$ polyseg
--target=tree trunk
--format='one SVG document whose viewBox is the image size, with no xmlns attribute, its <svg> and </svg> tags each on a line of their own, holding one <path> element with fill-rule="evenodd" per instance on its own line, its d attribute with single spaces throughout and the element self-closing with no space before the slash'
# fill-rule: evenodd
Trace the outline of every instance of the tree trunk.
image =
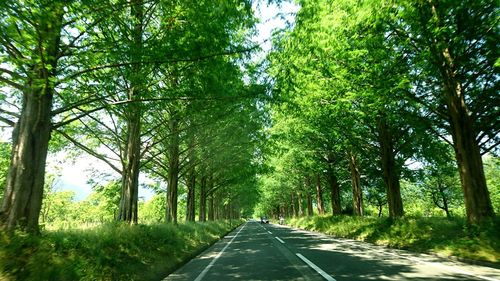
<svg viewBox="0 0 500 281">
<path fill-rule="evenodd" d="M 127 145 L 125 155 L 126 161 L 123 165 L 122 185 L 119 215 L 118 220 L 133 223 L 137 223 L 138 219 L 137 215 L 138 199 L 139 174 L 140 170 L 140 133 L 141 129 L 140 112 L 141 111 L 137 110 L 132 114 L 130 115 L 127 127 L 128 128 Z"/>
<path fill-rule="evenodd" d="M 60 46 L 60 36 L 64 11 L 62 6 L 57 2 L 53 2 L 51 8 L 46 8 L 52 12 L 46 15 L 42 21 L 36 23 L 39 34 L 40 53 L 33 54 L 32 59 L 42 58 L 43 63 L 35 62 L 31 67 L 32 75 L 27 81 L 23 92 L 21 113 L 13 132 L 13 140 L 10 164 L 0 214 L 0 223 L 4 229 L 12 230 L 17 227 L 29 232 L 39 233 L 39 217 L 42 204 L 46 161 L 49 141 L 51 136 L 51 113 L 54 91 L 53 81 L 57 73 L 57 59 Z"/>
<path fill-rule="evenodd" d="M 194 222 L 195 220 L 195 199 L 196 177 L 196 168 L 195 143 L 195 139 L 194 134 L 190 134 L 190 139 L 188 155 L 189 163 L 189 170 L 187 178 L 187 185 L 186 183 L 187 191 L 186 216 L 186 220 Z"/>
<path fill-rule="evenodd" d="M 291 195 L 291 208 L 292 216 L 297 217 L 298 217 L 298 208 L 296 207 L 297 203 L 296 197 L 293 195 L 296 193 L 292 192 Z"/>
<path fill-rule="evenodd" d="M 455 59 L 446 44 L 446 38 L 434 38 L 433 53 L 443 79 L 444 89 L 444 98 L 446 101 L 449 123 L 454 146 L 456 160 L 457 160 L 468 221 L 470 223 L 476 223 L 480 222 L 486 218 L 494 217 L 494 212 L 487 187 L 481 155 L 473 120 L 465 102 L 465 92 L 457 76 L 457 70 L 455 64 Z M 436 6 L 433 1 L 430 1 L 432 15 L 434 16 L 438 23 L 442 21 L 436 10 Z"/>
<path fill-rule="evenodd" d="M 313 208 L 313 202 L 311 194 L 308 191 L 307 194 L 307 206 L 308 216 L 312 216 L 314 215 Z"/>
<path fill-rule="evenodd" d="M 455 155 L 458 165 L 467 216 L 469 223 L 477 223 L 487 218 L 494 217 L 494 212 L 487 187 L 480 150 L 476 138 L 476 134 L 473 127 L 473 122 L 467 110 L 461 86 L 457 80 L 450 77 L 445 84 L 445 88 L 451 132 L 454 145 Z M 445 49 L 444 53 L 446 57 L 449 51 Z"/>
<path fill-rule="evenodd" d="M 178 189 L 179 163 L 179 158 L 180 154 L 179 149 L 179 127 L 177 117 L 173 113 L 169 123 L 171 137 L 169 147 L 169 163 L 168 178 L 167 201 L 167 215 L 166 222 L 172 222 L 177 223 Z"/>
<path fill-rule="evenodd" d="M 311 179 L 308 175 L 305 179 L 306 198 L 306 200 L 308 216 L 310 216 L 314 215 L 313 210 L 313 202 L 311 194 Z"/>
<path fill-rule="evenodd" d="M 442 209 L 445 211 L 447 218 L 450 218 L 451 216 L 448 205 L 448 200 L 444 192 L 444 188 L 441 182 L 438 186 L 440 195 L 441 199 L 442 197 L 443 204 Z"/>
<path fill-rule="evenodd" d="M 300 192 L 297 193 L 298 209 L 298 215 L 299 217 L 304 216 L 303 203 L 302 193 Z"/>
<path fill-rule="evenodd" d="M 323 190 L 321 184 L 321 178 L 319 173 L 317 174 L 316 183 L 316 188 L 317 206 L 318 214 L 321 215 L 325 214 L 324 209 L 323 194 Z"/>
<path fill-rule="evenodd" d="M 340 186 L 338 182 L 338 180 L 333 170 L 333 168 L 332 168 L 328 170 L 328 172 L 327 177 L 330 188 L 331 195 L 332 213 L 334 215 L 340 215 L 342 212 L 341 205 L 340 190 Z"/>
<path fill-rule="evenodd" d="M 494 217 L 495 215 L 491 202 L 490 195 L 486 183 L 481 155 L 474 131 L 471 118 L 467 112 L 463 95 L 459 83 L 455 82 L 455 90 L 448 89 L 453 85 L 447 85 L 447 93 L 448 109 L 451 127 L 451 133 L 455 150 L 455 157 L 457 160 L 460 176 L 460 180 L 464 194 L 465 208 L 467 212 L 467 220 L 471 223 L 477 223 L 486 218 Z"/>
<path fill-rule="evenodd" d="M 222 204 L 221 199 L 219 195 L 219 193 L 217 193 L 213 195 L 214 199 L 213 201 L 214 203 L 213 209 L 214 207 L 214 212 L 213 217 L 214 215 L 214 220 L 218 220 L 222 218 L 222 217 L 227 218 L 229 210 L 227 207 Z"/>
<path fill-rule="evenodd" d="M 7 229 L 12 229 L 18 226 L 25 231 L 38 233 L 38 226 L 39 216 L 42 204 L 46 160 L 51 131 L 51 117 L 50 113 L 52 101 L 52 89 L 48 89 L 44 91 L 41 89 L 35 89 L 23 95 L 23 104 L 20 118 L 14 129 L 12 153 L 7 182 L 4 194 L 1 212 L 1 218 L 3 226 Z"/>
<path fill-rule="evenodd" d="M 213 174 L 212 174 L 208 177 L 207 184 L 207 196 L 209 201 L 208 204 L 208 220 L 213 221 L 214 221 L 214 194 L 215 192 L 214 187 Z"/>
<path fill-rule="evenodd" d="M 195 170 L 193 166 L 190 170 L 187 182 L 187 194 L 186 215 L 186 220 L 189 221 L 195 221 L 195 193 L 196 179 Z"/>
<path fill-rule="evenodd" d="M 206 176 L 202 176 L 201 180 L 200 189 L 200 200 L 199 217 L 199 221 L 201 222 L 205 222 L 206 220 L 206 196 L 207 196 L 206 192 L 207 186 L 206 187 L 207 181 Z"/>
<path fill-rule="evenodd" d="M 129 103 L 127 107 L 126 117 L 127 121 L 127 141 L 125 151 L 125 160 L 123 164 L 122 185 L 119 215 L 118 220 L 125 221 L 131 223 L 137 223 L 138 193 L 141 152 L 141 125 L 142 108 L 141 104 L 135 103 Z M 132 32 L 133 40 L 130 47 L 136 53 L 131 54 L 137 61 L 141 61 L 143 49 L 143 21 L 144 13 L 142 0 L 133 0 L 130 12 L 133 23 L 133 28 Z M 142 67 L 139 63 L 132 66 L 132 73 L 128 78 L 130 82 L 130 87 L 128 95 L 129 100 L 136 100 L 142 96 L 144 89 L 141 74 Z"/>
<path fill-rule="evenodd" d="M 393 141 L 391 132 L 384 117 L 380 115 L 378 122 L 379 139 L 381 163 L 383 174 L 383 179 L 386 187 L 387 199 L 389 210 L 389 216 L 392 218 L 401 217 L 404 213 L 400 189 L 400 168 L 396 162 L 395 152 L 393 146 Z"/>
<path fill-rule="evenodd" d="M 381 203 L 379 199 L 378 201 L 377 204 L 378 202 L 377 208 L 378 206 L 378 217 L 380 218 L 382 216 L 383 206 L 382 201 Z"/>
<path fill-rule="evenodd" d="M 349 157 L 349 165 L 351 174 L 351 178 L 353 194 L 353 208 L 354 214 L 359 216 L 363 216 L 363 199 L 361 186 L 360 181 L 360 174 L 358 166 L 356 156 L 350 152 Z"/>
<path fill-rule="evenodd" d="M 214 221 L 214 196 L 213 194 L 209 196 L 208 213 L 208 220 L 210 221 Z"/>
</svg>

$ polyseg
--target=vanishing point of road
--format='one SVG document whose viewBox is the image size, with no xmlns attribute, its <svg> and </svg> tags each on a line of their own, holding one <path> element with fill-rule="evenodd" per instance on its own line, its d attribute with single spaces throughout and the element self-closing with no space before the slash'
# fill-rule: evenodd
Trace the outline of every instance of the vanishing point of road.
<svg viewBox="0 0 500 281">
<path fill-rule="evenodd" d="M 181 280 L 209 281 L 238 280 L 316 280 L 340 281 L 347 280 L 479 280 L 500 281 L 500 270 L 491 267 L 472 265 L 428 255 L 393 249 L 352 240 L 335 238 L 320 234 L 272 224 L 261 224 L 255 221 L 249 221 L 240 226 L 211 247 L 179 269 L 165 278 L 164 281 Z"/>
</svg>

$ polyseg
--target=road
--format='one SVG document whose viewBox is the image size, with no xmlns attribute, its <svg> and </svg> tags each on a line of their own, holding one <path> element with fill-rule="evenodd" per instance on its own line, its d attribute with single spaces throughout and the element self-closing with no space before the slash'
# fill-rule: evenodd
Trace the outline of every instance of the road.
<svg viewBox="0 0 500 281">
<path fill-rule="evenodd" d="M 179 280 L 189 280 L 204 281 L 215 280 L 219 281 L 228 280 L 325 280 L 332 281 L 355 280 L 479 280 L 500 281 L 500 270 L 488 267 L 472 265 L 440 258 L 431 255 L 421 254 L 379 246 L 357 241 L 345 239 L 338 239 L 320 234 L 272 224 L 263 225 L 254 221 L 249 221 L 239 227 L 204 252 L 164 279 L 164 281 Z"/>
</svg>

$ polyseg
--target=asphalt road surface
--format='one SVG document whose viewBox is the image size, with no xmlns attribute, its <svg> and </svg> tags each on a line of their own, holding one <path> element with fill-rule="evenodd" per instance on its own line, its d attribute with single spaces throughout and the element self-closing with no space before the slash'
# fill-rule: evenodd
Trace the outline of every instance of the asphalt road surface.
<svg viewBox="0 0 500 281">
<path fill-rule="evenodd" d="M 194 259 L 178 270 L 165 278 L 164 281 L 177 280 L 215 280 L 219 281 L 230 280 L 327 280 L 331 281 L 354 280 L 479 280 L 500 281 L 500 269 L 472 265 L 440 258 L 431 255 L 421 254 L 398 250 L 347 239 L 336 239 L 325 235 L 272 224 L 261 224 L 255 221 L 251 221 L 242 225 Z"/>
</svg>

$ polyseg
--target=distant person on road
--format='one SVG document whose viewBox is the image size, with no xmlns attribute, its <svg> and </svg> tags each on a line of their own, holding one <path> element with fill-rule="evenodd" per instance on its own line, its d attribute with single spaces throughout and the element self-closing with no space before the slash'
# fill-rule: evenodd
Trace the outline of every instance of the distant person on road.
<svg viewBox="0 0 500 281">
<path fill-rule="evenodd" d="M 279 224 L 282 225 L 284 224 L 284 217 L 285 216 L 281 215 L 279 217 Z"/>
</svg>

